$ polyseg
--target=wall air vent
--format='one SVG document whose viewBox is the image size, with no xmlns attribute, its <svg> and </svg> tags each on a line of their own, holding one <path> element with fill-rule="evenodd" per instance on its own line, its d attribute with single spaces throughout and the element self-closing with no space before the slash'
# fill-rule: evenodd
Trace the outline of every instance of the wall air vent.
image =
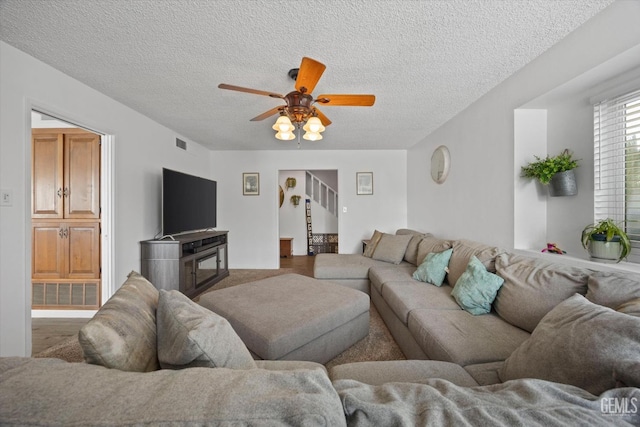
<svg viewBox="0 0 640 427">
<path fill-rule="evenodd" d="M 176 138 L 176 145 L 177 147 L 182 149 L 185 150 L 187 149 L 187 145 L 186 141 L 184 141 L 178 138 Z"/>
</svg>

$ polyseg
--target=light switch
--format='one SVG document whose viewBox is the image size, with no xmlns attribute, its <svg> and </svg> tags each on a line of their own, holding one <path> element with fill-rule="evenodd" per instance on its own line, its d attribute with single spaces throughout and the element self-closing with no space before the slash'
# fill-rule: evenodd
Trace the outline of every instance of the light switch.
<svg viewBox="0 0 640 427">
<path fill-rule="evenodd" d="M 10 190 L 9 190 L 4 189 L 0 190 L 0 206 L 12 206 L 13 197 L 12 196 L 12 191 Z"/>
<path fill-rule="evenodd" d="M 342 211 L 344 212 L 342 213 L 347 213 L 347 208 L 348 207 L 344 206 Z"/>
</svg>

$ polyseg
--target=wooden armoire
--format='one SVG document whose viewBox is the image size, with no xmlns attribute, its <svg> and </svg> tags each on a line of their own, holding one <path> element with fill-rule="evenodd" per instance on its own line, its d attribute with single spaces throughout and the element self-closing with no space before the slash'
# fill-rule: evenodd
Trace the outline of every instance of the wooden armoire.
<svg viewBox="0 0 640 427">
<path fill-rule="evenodd" d="M 97 309 L 100 305 L 101 286 L 100 247 L 100 136 L 82 129 L 72 128 L 32 129 L 32 309 Z"/>
</svg>

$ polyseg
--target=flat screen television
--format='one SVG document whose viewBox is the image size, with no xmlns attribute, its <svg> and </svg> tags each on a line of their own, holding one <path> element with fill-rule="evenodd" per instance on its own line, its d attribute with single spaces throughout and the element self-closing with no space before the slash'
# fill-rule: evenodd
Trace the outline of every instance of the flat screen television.
<svg viewBox="0 0 640 427">
<path fill-rule="evenodd" d="M 162 181 L 162 234 L 166 236 L 215 228 L 217 221 L 217 185 L 215 181 L 163 168 Z"/>
</svg>

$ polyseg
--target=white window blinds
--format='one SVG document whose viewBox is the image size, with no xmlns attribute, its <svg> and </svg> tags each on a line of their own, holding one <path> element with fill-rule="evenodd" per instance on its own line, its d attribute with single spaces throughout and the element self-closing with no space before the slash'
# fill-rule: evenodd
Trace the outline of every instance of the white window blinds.
<svg viewBox="0 0 640 427">
<path fill-rule="evenodd" d="M 594 176 L 595 180 L 594 209 L 595 220 L 610 218 L 625 227 L 634 248 L 627 261 L 640 262 L 640 89 L 599 103 L 594 106 Z"/>
</svg>

